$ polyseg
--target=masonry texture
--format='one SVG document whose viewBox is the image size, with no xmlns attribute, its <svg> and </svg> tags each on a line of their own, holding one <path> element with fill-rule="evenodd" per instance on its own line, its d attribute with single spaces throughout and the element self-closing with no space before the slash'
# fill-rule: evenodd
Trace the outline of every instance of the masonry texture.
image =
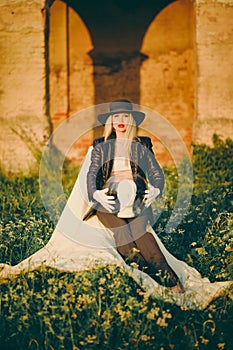
<svg viewBox="0 0 233 350">
<path fill-rule="evenodd" d="M 192 138 L 192 132 L 194 117 L 194 91 L 195 81 L 194 42 L 194 16 L 193 3 L 189 1 L 179 1 L 169 5 L 159 13 L 150 26 L 143 41 L 142 50 L 144 54 L 148 55 L 148 59 L 143 62 L 140 74 L 140 82 L 141 94 L 140 103 L 151 108 L 167 118 L 170 123 L 178 130 L 186 145 L 190 149 Z M 167 160 L 166 154 L 162 150 L 161 145 L 156 145 L 160 154 Z"/>
<path fill-rule="evenodd" d="M 233 61 L 233 2 L 224 0 L 192 0 L 164 1 L 164 7 L 156 10 L 148 26 L 140 32 L 137 27 L 141 20 L 141 11 L 146 17 L 146 3 L 137 11 L 130 13 L 127 7 L 115 8 L 115 3 L 110 1 L 106 11 L 112 11 L 121 18 L 134 18 L 129 28 L 130 33 L 125 32 L 123 41 L 116 34 L 114 46 L 110 36 L 115 33 L 110 20 L 103 25 L 103 21 L 85 17 L 85 2 L 80 0 L 80 12 L 73 6 L 75 2 L 58 0 L 46 2 L 41 0 L 2 0 L 0 4 L 1 17 L 0 26 L 1 49 L 0 66 L 0 92 L 1 129 L 0 140 L 0 165 L 7 173 L 28 172 L 37 169 L 36 164 L 35 152 L 45 144 L 51 134 L 51 125 L 54 131 L 63 122 L 68 124 L 71 115 L 88 107 L 123 97 L 156 111 L 165 117 L 177 130 L 190 150 L 191 141 L 211 144 L 212 135 L 216 132 L 224 138 L 233 136 L 233 125 L 232 101 Z M 68 154 L 71 159 L 81 162 L 92 139 L 100 133 L 102 129 L 90 130 L 95 120 L 95 115 L 79 120 L 77 127 L 87 131 L 69 150 Z M 157 154 L 161 163 L 166 163 L 169 157 L 165 147 L 151 134 Z M 140 40 L 132 36 L 134 32 L 142 34 Z M 154 121 L 150 116 L 145 127 Z M 64 135 L 64 143 L 68 141 L 69 135 Z M 127 48 L 127 34 L 130 39 L 130 44 Z M 144 133 L 143 124 L 140 133 Z"/>
<path fill-rule="evenodd" d="M 196 3 L 196 100 L 196 112 L 193 137 L 195 141 L 210 143 L 213 132 L 216 132 L 224 138 L 229 137 L 233 137 L 233 67 L 233 2 L 224 0 L 216 1 L 204 1 L 198 0 Z"/>
<path fill-rule="evenodd" d="M 44 23 L 41 11 L 41 1 L 25 1 L 1 0 L 0 5 L 1 20 L 0 25 L 1 51 L 0 66 L 1 74 L 1 97 L 0 101 L 1 125 L 0 143 L 1 149 L 1 166 L 8 172 L 24 171 L 27 172 L 34 168 L 36 162 L 34 157 L 26 144 L 26 140 L 30 143 L 31 139 L 35 146 L 40 143 L 44 138 L 48 138 L 48 124 L 45 114 L 45 82 L 44 43 Z"/>
</svg>

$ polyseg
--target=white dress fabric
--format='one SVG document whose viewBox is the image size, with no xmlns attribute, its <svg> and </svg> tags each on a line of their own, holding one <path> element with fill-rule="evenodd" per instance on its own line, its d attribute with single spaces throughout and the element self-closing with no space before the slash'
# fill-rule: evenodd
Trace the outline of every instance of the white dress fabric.
<svg viewBox="0 0 233 350">
<path fill-rule="evenodd" d="M 70 196 L 53 233 L 48 243 L 41 249 L 15 266 L 10 266 L 6 264 L 0 264 L 0 278 L 2 279 L 19 274 L 20 272 L 34 269 L 42 265 L 49 266 L 64 271 L 82 271 L 90 269 L 97 266 L 104 266 L 111 264 L 124 266 L 125 270 L 130 274 L 141 287 L 156 298 L 162 298 L 169 302 L 173 302 L 184 308 L 197 309 L 205 309 L 211 301 L 225 291 L 231 285 L 232 281 L 211 283 L 207 278 L 202 278 L 199 272 L 184 262 L 177 259 L 171 254 L 170 254 L 156 234 L 151 226 L 148 225 L 148 231 L 153 234 L 169 264 L 178 276 L 185 290 L 183 294 L 174 293 L 168 288 L 161 286 L 144 272 L 127 265 L 115 249 L 115 242 L 111 230 L 106 228 L 101 224 L 96 215 L 93 216 L 85 222 L 81 219 L 90 207 L 91 203 L 88 202 L 86 186 L 86 177 L 90 163 L 92 147 L 90 147 Z"/>
</svg>

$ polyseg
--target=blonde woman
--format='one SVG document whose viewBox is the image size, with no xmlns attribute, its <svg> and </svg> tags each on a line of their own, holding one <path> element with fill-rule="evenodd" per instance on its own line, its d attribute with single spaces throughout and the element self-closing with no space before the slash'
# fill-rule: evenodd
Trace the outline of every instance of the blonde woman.
<svg viewBox="0 0 233 350">
<path fill-rule="evenodd" d="M 93 202 L 92 208 L 85 216 L 84 220 L 95 214 L 103 225 L 112 230 L 115 241 L 116 249 L 126 262 L 136 262 L 139 268 L 147 273 L 158 282 L 172 288 L 174 292 L 182 293 L 183 289 L 175 273 L 168 264 L 152 234 L 146 230 L 148 222 L 152 216 L 151 203 L 162 194 L 164 183 L 164 175 L 154 155 L 150 138 L 146 137 L 140 137 L 136 135 L 137 127 L 145 119 L 145 114 L 139 111 L 135 111 L 131 102 L 127 100 L 118 100 L 110 103 L 110 112 L 97 116 L 101 124 L 105 125 L 104 137 L 94 140 L 90 166 L 87 176 L 87 188 L 89 200 Z"/>
</svg>

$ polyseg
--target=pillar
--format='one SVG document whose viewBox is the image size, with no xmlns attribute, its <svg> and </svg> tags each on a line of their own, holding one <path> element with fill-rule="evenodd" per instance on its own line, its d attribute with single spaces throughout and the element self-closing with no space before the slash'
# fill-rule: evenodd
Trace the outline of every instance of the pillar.
<svg viewBox="0 0 233 350">
<path fill-rule="evenodd" d="M 213 133 L 217 133 L 225 139 L 227 136 L 232 138 L 233 132 L 233 110 L 232 106 L 233 96 L 233 91 L 232 87 L 233 75 L 233 3 L 226 0 L 196 0 L 195 6 L 196 26 L 196 88 L 196 115 L 193 133 L 193 142 L 211 144 L 212 137 Z"/>
<path fill-rule="evenodd" d="M 0 30 L 1 49 L 0 66 L 1 86 L 0 109 L 1 124 L 0 143 L 0 165 L 8 174 L 22 171 L 27 173 L 35 169 L 37 152 L 37 149 L 41 147 L 41 142 L 48 137 L 49 131 L 49 122 L 46 116 L 45 89 L 45 46 L 44 31 L 45 21 L 42 9 L 42 0 L 26 1 L 2 0 L 0 4 L 1 21 Z"/>
</svg>

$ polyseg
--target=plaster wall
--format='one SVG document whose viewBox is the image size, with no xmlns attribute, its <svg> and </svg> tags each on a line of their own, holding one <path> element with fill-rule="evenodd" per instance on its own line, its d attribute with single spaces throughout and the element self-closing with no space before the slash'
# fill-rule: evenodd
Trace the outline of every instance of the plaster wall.
<svg viewBox="0 0 233 350">
<path fill-rule="evenodd" d="M 188 0 L 180 0 L 169 5 L 160 12 L 155 18 L 145 35 L 141 51 L 149 57 L 143 62 L 140 73 L 140 103 L 158 112 L 168 120 L 178 131 L 185 142 L 188 149 L 190 149 L 192 138 L 192 129 L 194 117 L 194 85 L 195 81 L 194 68 L 194 49 L 193 45 L 194 27 L 194 22 L 193 3 Z M 163 154 L 161 145 L 157 145 L 159 153 L 167 159 L 165 153 Z"/>
<path fill-rule="evenodd" d="M 93 47 L 90 35 L 85 25 L 80 17 L 73 9 L 69 7 L 68 12 L 68 22 L 66 16 L 66 3 L 56 0 L 50 8 L 50 25 L 49 46 L 50 86 L 50 113 L 54 129 L 63 120 L 80 110 L 88 107 L 94 104 L 93 63 L 88 53 Z M 69 63 L 69 70 L 67 64 L 67 63 Z"/>
<path fill-rule="evenodd" d="M 196 116 L 194 124 L 194 129 L 193 138 L 195 142 L 211 144 L 212 137 L 213 133 L 217 133 L 225 139 L 227 137 L 233 138 L 233 107 L 232 103 L 233 99 L 233 36 L 233 2 L 224 0 L 207 0 L 203 1 L 197 0 L 195 8 L 196 22 Z"/>
<path fill-rule="evenodd" d="M 33 143 L 38 148 L 43 139 L 48 137 L 49 124 L 45 114 L 45 72 L 44 19 L 41 9 L 41 0 L 28 1 L 2 0 L 0 3 L 0 11 L 1 15 L 0 24 L 0 43 L 1 47 L 0 66 L 0 83 L 1 87 L 0 102 L 0 116 L 1 122 L 0 145 L 0 155 L 1 161 L 0 166 L 9 173 L 22 171 L 27 172 L 35 168 L 36 161 L 28 147 L 29 143 Z"/>
</svg>

